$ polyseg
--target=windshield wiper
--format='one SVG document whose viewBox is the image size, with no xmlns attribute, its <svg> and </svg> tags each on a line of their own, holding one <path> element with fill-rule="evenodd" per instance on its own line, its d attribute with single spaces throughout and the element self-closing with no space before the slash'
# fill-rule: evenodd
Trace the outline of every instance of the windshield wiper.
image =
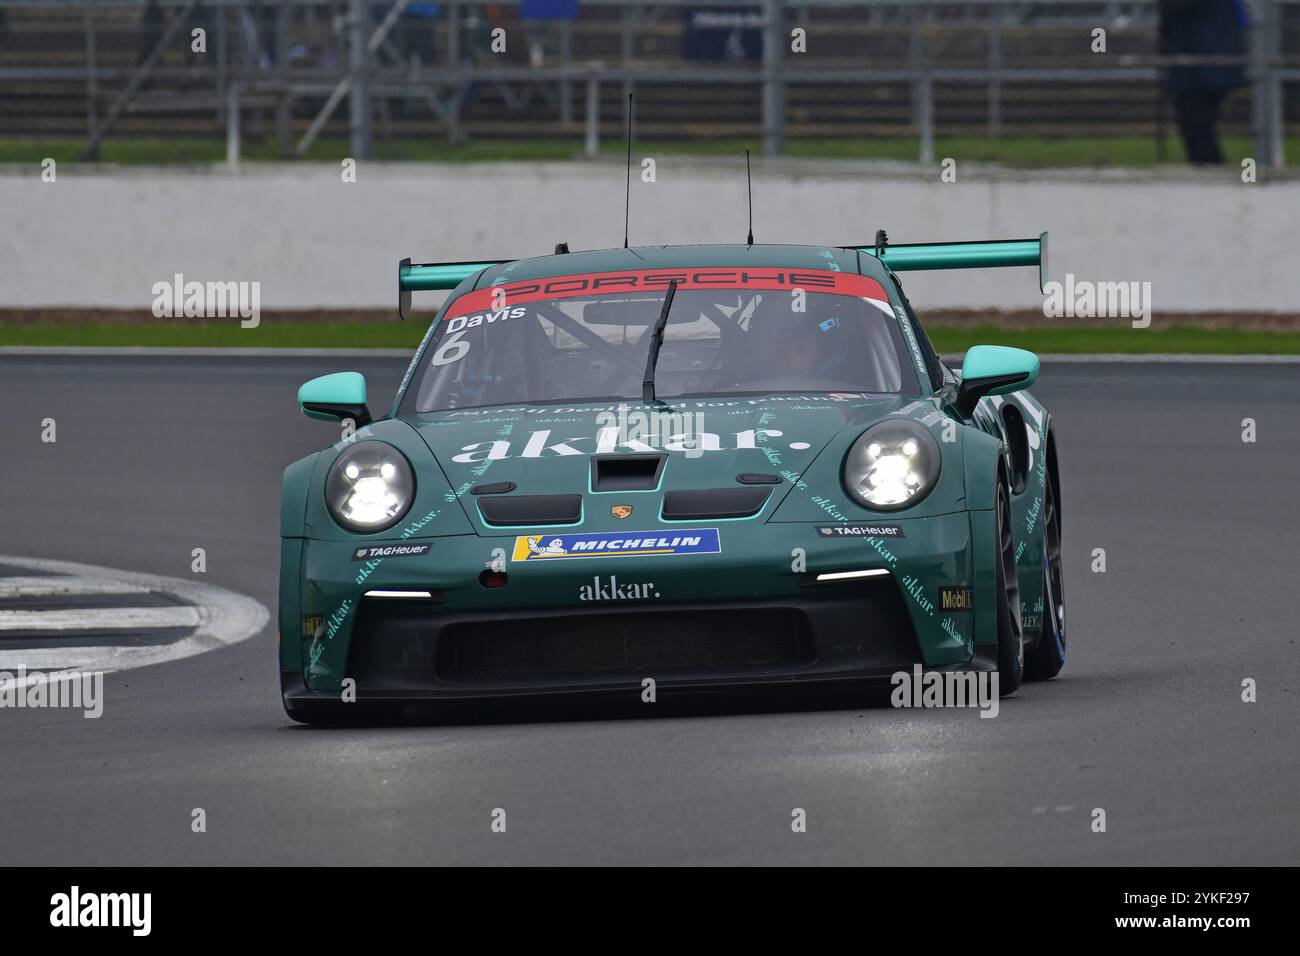
<svg viewBox="0 0 1300 956">
<path fill-rule="evenodd" d="M 655 370 L 669 314 L 678 284 L 678 280 L 673 279 L 669 284 L 658 320 L 652 332 L 643 382 L 643 401 L 652 403 L 656 400 L 654 384 Z"/>
</svg>

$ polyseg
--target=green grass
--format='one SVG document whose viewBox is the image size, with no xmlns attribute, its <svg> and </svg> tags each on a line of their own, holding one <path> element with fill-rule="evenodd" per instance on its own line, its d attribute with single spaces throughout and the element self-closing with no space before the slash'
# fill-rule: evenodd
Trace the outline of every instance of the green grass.
<svg viewBox="0 0 1300 956">
<path fill-rule="evenodd" d="M 962 327 L 926 326 L 936 350 L 942 353 L 959 353 L 976 344 L 997 344 L 1021 347 L 1045 354 L 1081 353 L 1266 354 L 1300 354 L 1300 333 L 1256 330 L 1210 329 L 1180 326 L 1142 329 L 1122 328 L 1045 328 L 1015 329 L 991 326 Z"/>
<path fill-rule="evenodd" d="M 935 158 L 952 157 L 965 162 L 989 162 L 1031 167 L 1150 166 L 1157 163 L 1157 148 L 1153 138 L 1129 136 L 1108 138 L 940 137 L 935 142 Z M 388 161 L 427 161 L 444 162 L 569 160 L 581 156 L 581 143 L 576 140 L 548 139 L 524 140 L 476 140 L 453 147 L 441 139 L 425 138 L 375 143 L 376 159 Z M 225 144 L 220 138 L 110 139 L 102 144 L 101 161 L 134 166 L 224 162 Z M 869 159 L 915 161 L 919 145 L 913 137 L 791 139 L 787 151 L 791 157 L 822 159 Z M 32 140 L 0 138 L 0 163 L 36 164 L 48 156 L 60 163 L 77 162 L 82 148 L 81 140 Z M 637 141 L 637 155 L 704 155 L 743 156 L 744 149 L 761 150 L 761 140 L 701 139 L 677 141 Z M 305 157 L 312 160 L 337 161 L 351 152 L 347 139 L 317 139 Z M 278 147 L 271 137 L 246 139 L 242 158 L 251 161 L 278 160 Z M 1248 137 L 1225 137 L 1222 144 L 1229 163 L 1235 166 L 1252 150 Z M 1167 138 L 1165 162 L 1182 163 L 1184 154 L 1176 137 Z M 624 145 L 613 138 L 602 144 L 602 154 L 620 155 Z M 1287 139 L 1288 156 L 1300 156 L 1300 137 Z"/>
<path fill-rule="evenodd" d="M 1137 167 L 1153 166 L 1159 163 L 1157 144 L 1153 137 L 1051 138 L 1021 137 L 994 139 L 982 137 L 937 137 L 934 146 L 936 161 L 949 156 L 961 162 L 997 163 L 1023 167 L 1089 167 L 1112 166 Z M 788 154 L 794 157 L 838 159 L 882 159 L 914 161 L 918 158 L 918 142 L 912 138 L 878 139 L 794 140 L 788 141 Z M 1241 158 L 1250 155 L 1252 141 L 1247 137 L 1223 137 L 1222 146 L 1228 163 L 1238 166 Z M 1164 163 L 1184 163 L 1185 157 L 1181 144 L 1174 136 L 1165 140 Z M 1288 143 L 1291 157 L 1300 139 Z"/>
<path fill-rule="evenodd" d="M 404 140 L 375 144 L 376 159 L 387 161 L 429 161 L 458 162 L 528 160 L 568 160 L 578 155 L 581 147 L 565 141 L 475 141 L 453 147 L 440 140 Z M 221 163 L 225 161 L 225 144 L 220 138 L 110 139 L 103 143 L 100 150 L 100 162 L 127 165 L 173 165 Z M 83 144 L 80 140 L 40 140 L 0 139 L 0 163 L 36 164 L 48 156 L 60 164 L 79 162 Z M 304 159 L 319 161 L 337 161 L 351 153 L 348 140 L 322 138 L 313 143 Z M 280 159 L 277 143 L 270 139 L 244 141 L 241 158 L 246 161 L 271 161 Z"/>
<path fill-rule="evenodd" d="M 264 320 L 257 328 L 244 329 L 233 318 L 228 325 L 189 325 L 182 323 L 31 324 L 17 325 L 0 325 L 0 346 L 65 346 L 88 347 L 113 346 L 302 348 L 416 348 L 428 326 L 428 321 L 377 323 L 275 323 Z"/>
<path fill-rule="evenodd" d="M 427 318 L 409 322 L 297 323 L 265 321 L 256 329 L 241 329 L 233 319 L 229 325 L 188 325 L 183 323 L 47 324 L 0 325 L 0 346 L 104 346 L 386 348 L 415 349 L 427 327 Z M 1048 328 L 1016 329 L 992 326 L 938 326 L 927 327 L 933 342 L 941 353 L 958 353 L 975 344 L 1007 344 L 1047 353 L 1300 354 L 1300 333 L 1182 327 L 1140 330 L 1120 328 Z"/>
</svg>

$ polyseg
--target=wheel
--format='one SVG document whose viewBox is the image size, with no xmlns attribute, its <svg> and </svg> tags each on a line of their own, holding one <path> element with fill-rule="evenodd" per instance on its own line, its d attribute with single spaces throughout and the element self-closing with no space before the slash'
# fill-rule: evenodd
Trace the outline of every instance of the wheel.
<svg viewBox="0 0 1300 956">
<path fill-rule="evenodd" d="M 998 558 L 996 566 L 996 589 L 998 633 L 998 659 L 1000 696 L 1008 696 L 1017 690 L 1022 680 L 1025 659 L 1020 597 L 1010 503 L 1006 486 L 999 481 L 997 495 L 997 524 Z"/>
<path fill-rule="evenodd" d="M 1061 548 L 1061 525 L 1051 481 L 1048 480 L 1044 494 L 1043 517 L 1043 548 L 1044 552 L 1042 632 L 1038 642 L 1028 651 L 1026 663 L 1026 677 L 1033 680 L 1046 680 L 1056 676 L 1064 664 L 1066 655 L 1065 607 L 1063 593 L 1063 578 Z"/>
</svg>

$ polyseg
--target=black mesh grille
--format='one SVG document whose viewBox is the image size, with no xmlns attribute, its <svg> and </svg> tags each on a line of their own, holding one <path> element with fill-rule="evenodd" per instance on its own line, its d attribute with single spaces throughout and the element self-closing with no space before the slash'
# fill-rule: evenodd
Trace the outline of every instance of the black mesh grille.
<svg viewBox="0 0 1300 956">
<path fill-rule="evenodd" d="M 566 676 L 613 675 L 662 675 L 677 672 L 730 671 L 792 666 L 813 661 L 815 654 L 804 616 L 792 608 L 761 611 L 696 611 L 604 614 L 553 618 L 524 622 L 485 622 L 450 626 L 444 630 L 438 649 L 437 677 L 452 681 L 488 681 Z"/>
<path fill-rule="evenodd" d="M 440 595 L 427 602 L 364 598 L 359 605 L 349 644 L 348 672 L 362 693 L 477 694 L 505 688 L 574 688 L 666 676 L 684 682 L 781 681 L 804 676 L 891 672 L 921 659 L 901 590 L 890 577 L 802 587 L 796 595 L 744 601 L 599 605 L 582 608 L 454 609 Z"/>
</svg>

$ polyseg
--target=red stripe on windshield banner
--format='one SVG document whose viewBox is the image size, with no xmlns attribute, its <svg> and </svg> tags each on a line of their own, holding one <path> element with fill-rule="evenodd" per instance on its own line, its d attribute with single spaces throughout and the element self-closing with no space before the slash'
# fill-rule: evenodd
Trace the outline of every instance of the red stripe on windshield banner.
<svg viewBox="0 0 1300 956">
<path fill-rule="evenodd" d="M 679 290 L 706 289 L 729 291 L 790 291 L 798 288 L 806 291 L 869 298 L 888 304 L 888 296 L 879 282 L 863 275 L 821 270 L 790 270 L 747 268 L 735 268 L 638 270 L 561 276 L 511 282 L 472 291 L 463 295 L 448 309 L 444 319 L 535 301 L 587 296 L 603 293 L 647 292 L 662 293 L 674 279 Z"/>
</svg>

